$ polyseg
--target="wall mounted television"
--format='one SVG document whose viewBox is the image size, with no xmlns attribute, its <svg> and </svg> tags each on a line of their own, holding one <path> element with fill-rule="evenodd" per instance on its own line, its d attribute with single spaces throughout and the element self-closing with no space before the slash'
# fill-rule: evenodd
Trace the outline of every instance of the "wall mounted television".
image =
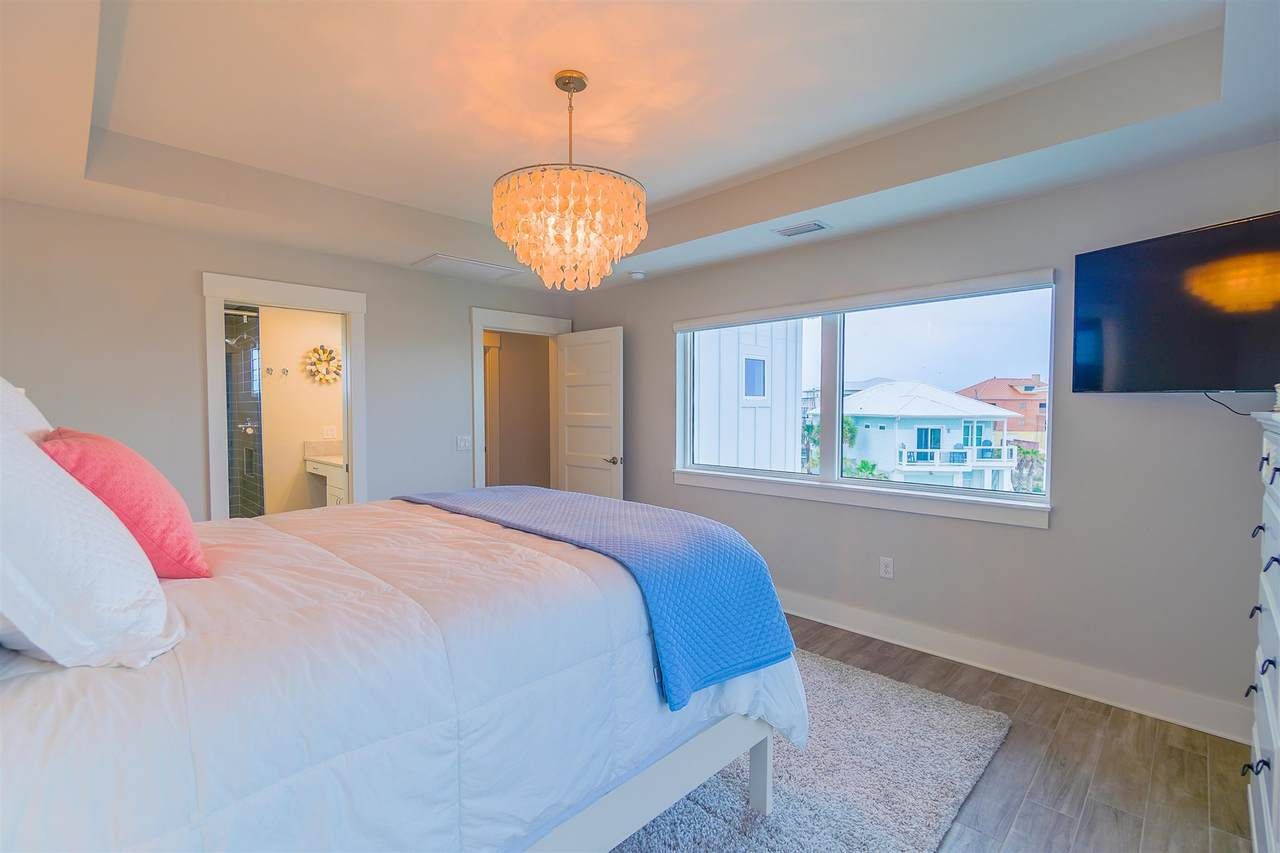
<svg viewBox="0 0 1280 853">
<path fill-rule="evenodd" d="M 1280 211 L 1075 256 L 1073 392 L 1159 392 L 1270 391 L 1280 379 Z"/>
</svg>

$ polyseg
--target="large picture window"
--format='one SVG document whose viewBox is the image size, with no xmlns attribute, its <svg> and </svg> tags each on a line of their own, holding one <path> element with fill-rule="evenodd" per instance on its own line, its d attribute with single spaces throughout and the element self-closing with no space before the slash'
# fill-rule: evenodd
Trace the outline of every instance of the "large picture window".
<svg viewBox="0 0 1280 853">
<path fill-rule="evenodd" d="M 706 471 L 734 475 L 736 484 L 756 473 L 772 480 L 787 479 L 786 494 L 808 496 L 802 484 L 811 482 L 816 500 L 851 501 L 832 497 L 832 487 L 961 498 L 1047 506 L 1049 475 L 1049 412 L 1053 290 L 1051 270 L 943 286 L 826 303 L 807 314 L 800 306 L 747 322 L 678 328 L 680 433 L 677 471 Z"/>
</svg>

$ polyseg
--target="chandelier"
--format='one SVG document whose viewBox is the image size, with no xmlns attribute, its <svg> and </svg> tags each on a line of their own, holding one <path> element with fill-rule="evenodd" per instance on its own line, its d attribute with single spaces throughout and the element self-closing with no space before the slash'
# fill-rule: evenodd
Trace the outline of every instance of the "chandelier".
<svg viewBox="0 0 1280 853">
<path fill-rule="evenodd" d="M 586 89 L 587 78 L 581 71 L 565 70 L 555 75 L 555 85 L 568 95 L 568 162 L 525 166 L 503 174 L 493 184 L 492 221 L 495 234 L 513 251 L 517 259 L 536 273 L 547 288 L 575 291 L 595 288 L 610 273 L 615 262 L 633 252 L 647 234 L 645 188 L 635 179 L 607 168 L 573 164 L 573 95 Z"/>
</svg>

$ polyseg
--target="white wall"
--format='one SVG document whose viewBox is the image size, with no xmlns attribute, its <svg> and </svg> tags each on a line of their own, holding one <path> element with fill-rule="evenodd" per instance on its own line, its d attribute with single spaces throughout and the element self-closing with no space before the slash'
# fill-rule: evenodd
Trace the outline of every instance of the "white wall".
<svg viewBox="0 0 1280 853">
<path fill-rule="evenodd" d="M 1257 591 L 1258 551 L 1248 532 L 1260 515 L 1257 425 L 1194 395 L 1082 395 L 1069 391 L 1074 254 L 1280 208 L 1280 146 L 1270 145 L 841 240 L 816 244 L 574 297 L 574 328 L 625 326 L 627 497 L 705 514 L 743 530 L 768 560 L 785 598 L 902 639 L 913 635 L 962 657 L 1034 662 L 1042 677 L 1118 701 L 1135 676 L 1149 683 L 1131 690 L 1127 704 L 1139 704 L 1150 687 L 1147 709 L 1241 736 L 1242 690 L 1249 682 L 1254 627 L 1245 617 Z M 1048 531 L 674 485 L 674 347 L 672 324 L 676 320 L 1049 266 L 1058 268 L 1052 400 L 1052 519 Z M 879 555 L 895 557 L 896 580 L 881 580 L 876 570 Z M 1257 409 L 1270 405 L 1264 394 L 1235 398 L 1236 406 Z"/>
<path fill-rule="evenodd" d="M 565 316 L 566 298 L 544 292 L 445 279 L 399 267 L 7 201 L 0 209 L 0 374 L 26 389 L 53 423 L 109 434 L 129 444 L 157 465 L 182 493 L 197 519 L 208 517 L 202 271 L 212 271 L 367 292 L 368 489 L 373 500 L 408 491 L 470 487 L 472 454 L 455 450 L 455 435 L 471 433 L 470 306 Z"/>
</svg>

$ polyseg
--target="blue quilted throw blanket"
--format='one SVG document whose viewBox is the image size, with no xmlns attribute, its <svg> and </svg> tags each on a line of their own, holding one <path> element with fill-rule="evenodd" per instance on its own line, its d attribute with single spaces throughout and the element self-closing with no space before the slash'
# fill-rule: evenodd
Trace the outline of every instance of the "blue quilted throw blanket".
<svg viewBox="0 0 1280 853">
<path fill-rule="evenodd" d="M 795 647 L 764 559 L 738 532 L 711 519 L 667 508 L 578 493 L 523 486 L 500 486 L 449 493 L 425 493 L 400 496 L 396 499 L 433 506 L 598 552 L 617 561 L 631 572 L 643 595 L 653 636 L 664 698 L 673 712 L 685 706 L 695 691 L 787 659 Z"/>
</svg>

